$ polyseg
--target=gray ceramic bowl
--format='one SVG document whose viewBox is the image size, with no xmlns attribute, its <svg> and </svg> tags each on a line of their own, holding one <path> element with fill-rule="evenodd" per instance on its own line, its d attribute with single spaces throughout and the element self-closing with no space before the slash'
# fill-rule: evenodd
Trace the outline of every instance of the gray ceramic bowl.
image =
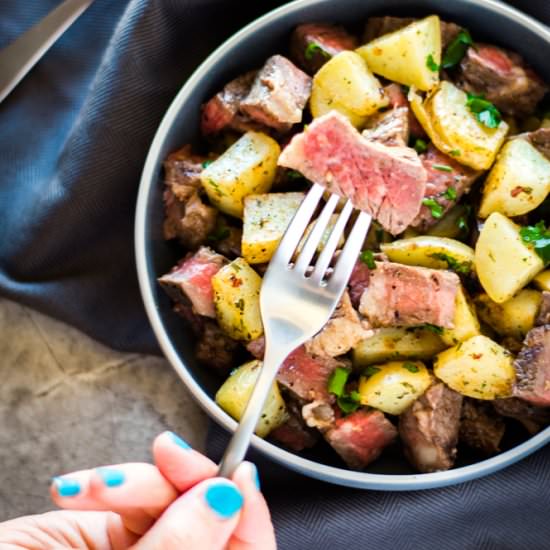
<svg viewBox="0 0 550 550">
<path fill-rule="evenodd" d="M 341 0 L 298 0 L 269 13 L 246 27 L 223 44 L 198 68 L 178 94 L 164 117 L 149 151 L 142 177 L 137 208 L 135 239 L 138 271 L 141 290 L 149 318 L 163 351 L 183 381 L 200 404 L 214 420 L 228 430 L 235 430 L 236 423 L 214 403 L 213 397 L 221 381 L 214 375 L 197 364 L 193 356 L 193 337 L 173 312 L 168 299 L 156 283 L 156 278 L 167 271 L 181 255 L 181 250 L 162 239 L 162 162 L 168 153 L 186 143 L 199 141 L 199 116 L 201 103 L 215 93 L 232 77 L 259 65 L 271 54 L 285 51 L 291 29 L 298 23 L 312 21 L 334 21 L 357 27 L 371 14 L 423 15 L 437 13 L 469 28 L 475 37 L 511 48 L 522 54 L 545 79 L 550 82 L 550 30 L 512 8 L 493 0 Z M 426 474 L 414 474 L 398 452 L 383 455 L 368 471 L 359 472 L 346 469 L 336 456 L 326 450 L 314 450 L 302 455 L 291 453 L 267 441 L 254 437 L 252 445 L 271 459 L 303 474 L 334 483 L 360 488 L 384 490 L 414 490 L 445 486 L 484 476 L 503 468 L 531 454 L 550 440 L 550 427 L 526 441 L 512 441 L 508 450 L 490 459 L 478 461 L 476 457 L 466 455 L 455 469 L 445 472 Z"/>
</svg>

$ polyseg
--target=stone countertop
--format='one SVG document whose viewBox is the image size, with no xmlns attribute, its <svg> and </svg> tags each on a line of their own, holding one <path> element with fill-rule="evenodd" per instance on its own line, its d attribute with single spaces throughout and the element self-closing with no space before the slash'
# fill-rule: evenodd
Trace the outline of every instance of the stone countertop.
<svg viewBox="0 0 550 550">
<path fill-rule="evenodd" d="M 48 487 L 52 476 L 84 468 L 130 461 L 151 461 L 150 447 L 155 435 L 167 429 L 175 431 L 197 449 L 203 449 L 207 420 L 167 361 L 161 358 L 115 352 L 101 345 L 73 328 L 13 302 L 0 299 L 0 521 L 23 515 L 43 512 L 54 508 L 49 498 Z"/>
</svg>

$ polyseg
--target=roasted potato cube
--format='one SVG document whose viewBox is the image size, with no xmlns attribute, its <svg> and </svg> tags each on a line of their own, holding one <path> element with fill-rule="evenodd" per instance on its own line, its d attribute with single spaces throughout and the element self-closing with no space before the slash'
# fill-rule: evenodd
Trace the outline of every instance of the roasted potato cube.
<svg viewBox="0 0 550 550">
<path fill-rule="evenodd" d="M 237 259 L 220 269 L 212 279 L 216 316 L 220 327 L 230 336 L 236 340 L 250 341 L 263 335 L 263 327 L 260 314 L 259 296 L 262 279 L 247 263 L 242 257 Z"/>
<path fill-rule="evenodd" d="M 256 360 L 244 364 L 233 372 L 216 393 L 215 400 L 217 404 L 231 416 L 238 421 L 242 418 L 245 408 L 249 400 L 260 371 L 262 363 Z M 255 432 L 258 436 L 263 437 L 267 436 L 269 432 L 286 421 L 288 417 L 284 401 L 281 396 L 277 383 L 274 382 L 265 404 Z"/>
<path fill-rule="evenodd" d="M 550 292 L 550 269 L 542 272 L 537 275 L 533 280 L 534 285 L 541 290 Z"/>
<path fill-rule="evenodd" d="M 329 221 L 316 249 L 318 253 L 322 252 L 339 217 L 336 213 L 330 217 Z M 297 248 L 297 254 L 300 253 L 305 243 L 308 236 L 309 236 L 315 225 L 317 220 L 312 221 L 306 229 L 302 238 Z M 337 248 L 340 248 L 344 245 L 345 241 L 344 235 L 341 236 L 338 242 Z"/>
<path fill-rule="evenodd" d="M 438 16 L 433 15 L 412 23 L 404 28 L 381 36 L 356 50 L 366 61 L 369 67 L 374 73 L 396 82 L 410 86 L 414 86 L 420 90 L 426 91 L 436 86 L 439 81 L 439 66 L 441 62 L 441 36 L 440 21 Z"/>
<path fill-rule="evenodd" d="M 388 99 L 383 93 L 382 86 L 378 80 L 369 70 L 364 60 L 357 53 L 350 51 L 345 51 L 338 54 L 321 67 L 314 77 L 310 102 L 310 106 L 313 117 L 318 117 L 332 110 L 337 110 L 350 119 L 351 123 L 358 127 L 362 126 L 366 118 L 388 104 Z"/>
<path fill-rule="evenodd" d="M 446 347 L 439 335 L 427 329 L 421 328 L 389 328 L 374 329 L 372 336 L 361 341 L 352 351 L 352 362 L 355 368 L 360 368 L 374 364 L 397 359 L 429 359 Z"/>
<path fill-rule="evenodd" d="M 499 153 L 498 157 L 487 178 L 483 191 L 479 214 L 480 218 L 486 218 L 493 212 L 499 212 L 507 216 L 518 216 L 526 213 L 534 209 L 542 203 L 550 191 L 550 161 L 526 140 L 522 138 L 516 138 L 506 143 Z"/>
<path fill-rule="evenodd" d="M 280 152 L 279 144 L 272 138 L 260 132 L 249 131 L 242 136 L 219 157 L 204 169 L 201 175 L 201 182 L 212 204 L 225 213 L 240 218 L 243 213 L 243 202 L 245 197 L 251 194 L 267 193 L 270 189 L 276 175 L 277 163 Z"/>
<path fill-rule="evenodd" d="M 524 338 L 528 331 L 533 328 L 536 320 L 542 299 L 541 292 L 530 289 L 524 289 L 510 299 L 504 302 L 499 304 L 491 300 L 488 295 L 482 294 L 476 297 L 475 304 L 480 317 L 485 323 L 491 327 L 499 334 L 503 336 L 511 336 L 520 340 Z"/>
<path fill-rule="evenodd" d="M 447 345 L 454 345 L 467 340 L 472 337 L 481 334 L 479 321 L 477 317 L 475 308 L 474 308 L 462 287 L 461 286 L 456 295 L 455 302 L 456 306 L 454 320 L 453 319 L 454 328 L 450 329 L 444 329 L 441 338 Z"/>
<path fill-rule="evenodd" d="M 455 239 L 465 233 L 465 232 L 461 225 L 460 220 L 466 220 L 468 217 L 468 213 L 466 207 L 461 204 L 457 204 L 448 211 L 439 221 L 429 228 L 426 232 L 427 235 Z"/>
<path fill-rule="evenodd" d="M 451 269 L 459 273 L 466 274 L 474 269 L 474 250 L 460 241 L 442 237 L 428 236 L 420 236 L 397 240 L 391 243 L 381 245 L 382 252 L 386 254 L 391 261 L 399 263 L 437 269 Z"/>
<path fill-rule="evenodd" d="M 511 396 L 512 391 L 512 385 L 515 379 L 515 371 L 511 354 L 504 348 L 485 336 L 479 334 L 439 354 L 434 361 L 434 374 L 452 389 L 466 396 L 478 399 L 489 400 Z"/>
<path fill-rule="evenodd" d="M 544 268 L 544 263 L 535 251 L 525 245 L 522 240 L 519 233 L 520 227 L 501 214 L 495 212 L 488 217 L 480 233 L 475 250 L 475 263 L 477 275 L 482 286 L 492 300 L 498 303 L 502 303 L 510 299 L 521 289 L 530 282 L 532 278 Z"/>
<path fill-rule="evenodd" d="M 380 365 L 368 367 L 367 372 L 370 376 L 360 376 L 359 391 L 361 404 L 376 408 L 389 414 L 398 415 L 408 408 L 413 402 L 425 392 L 432 382 L 432 377 L 422 362 L 416 361 L 397 361 Z"/>
<path fill-rule="evenodd" d="M 249 264 L 253 264 L 269 262 L 290 222 L 301 203 L 304 197 L 304 193 L 293 192 L 289 193 L 271 193 L 247 196 L 244 200 L 243 231 L 242 240 L 242 255 Z"/>
</svg>

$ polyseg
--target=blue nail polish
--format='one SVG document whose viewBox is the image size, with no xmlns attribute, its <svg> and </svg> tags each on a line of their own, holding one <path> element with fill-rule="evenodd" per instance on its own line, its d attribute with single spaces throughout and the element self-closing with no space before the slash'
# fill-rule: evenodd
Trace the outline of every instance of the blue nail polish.
<svg viewBox="0 0 550 550">
<path fill-rule="evenodd" d="M 191 446 L 180 437 L 176 434 L 172 432 L 169 432 L 171 438 L 174 443 L 180 447 L 186 450 L 192 449 L 191 448 Z"/>
<path fill-rule="evenodd" d="M 97 468 L 96 471 L 102 479 L 105 485 L 109 487 L 115 487 L 119 486 L 123 484 L 125 480 L 125 476 L 124 472 L 116 469 L 110 468 Z"/>
<path fill-rule="evenodd" d="M 55 484 L 58 494 L 62 497 L 71 497 L 75 496 L 79 494 L 81 489 L 79 481 L 64 477 L 53 477 L 53 483 Z"/>
<path fill-rule="evenodd" d="M 205 498 L 208 505 L 217 515 L 223 519 L 228 519 L 235 515 L 242 507 L 243 503 L 243 497 L 237 488 L 226 483 L 217 483 L 209 486 L 205 494 Z"/>
<path fill-rule="evenodd" d="M 261 490 L 261 488 L 259 476 L 257 467 L 255 465 L 251 463 L 251 467 L 253 480 L 258 490 Z"/>
</svg>

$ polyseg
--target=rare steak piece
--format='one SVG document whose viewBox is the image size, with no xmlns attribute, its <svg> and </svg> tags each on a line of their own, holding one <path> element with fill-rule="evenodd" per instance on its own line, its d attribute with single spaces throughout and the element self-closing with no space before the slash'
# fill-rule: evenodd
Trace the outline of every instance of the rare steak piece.
<svg viewBox="0 0 550 550">
<path fill-rule="evenodd" d="M 310 448 L 316 444 L 320 437 L 318 431 L 308 427 L 302 415 L 300 403 L 291 397 L 285 399 L 289 417 L 286 422 L 270 432 L 271 437 L 285 446 L 290 449 L 297 452 Z"/>
<path fill-rule="evenodd" d="M 459 201 L 462 196 L 470 191 L 472 185 L 482 173 L 459 163 L 451 157 L 446 155 L 430 144 L 426 152 L 419 156 L 427 172 L 427 182 L 425 192 L 425 198 L 435 200 L 443 209 L 442 216 Z M 425 231 L 438 222 L 439 218 L 433 217 L 431 209 L 423 204 L 418 215 L 411 225 L 421 231 Z"/>
<path fill-rule="evenodd" d="M 489 44 L 476 43 L 476 48 L 469 48 L 460 65 L 460 72 L 458 80 L 458 86 L 470 93 L 484 95 L 486 99 L 492 102 L 504 113 L 513 116 L 527 116 L 531 114 L 548 89 L 546 85 L 535 72 L 526 66 L 522 58 L 517 54 Z"/>
<path fill-rule="evenodd" d="M 390 233 L 397 234 L 403 231 L 419 213 L 426 186 L 427 174 L 416 152 L 409 147 L 388 146 L 365 139 L 344 116 L 334 110 L 312 121 L 306 131 L 294 136 L 279 158 L 280 165 L 297 170 L 307 178 L 326 187 L 331 192 L 351 200 L 355 207 L 373 216 Z"/>
<path fill-rule="evenodd" d="M 523 346 L 514 363 L 516 374 L 516 381 L 514 387 L 514 395 L 539 406 L 550 406 L 550 325 L 543 325 L 529 331 L 524 341 Z"/>
<path fill-rule="evenodd" d="M 257 75 L 248 95 L 240 104 L 240 110 L 254 120 L 280 131 L 288 131 L 293 124 L 301 122 L 303 110 L 309 98 L 311 91 L 311 78 L 286 58 L 280 55 L 276 55 L 269 58 Z"/>
<path fill-rule="evenodd" d="M 379 411 L 369 411 L 361 409 L 351 414 L 336 420 L 333 427 L 324 433 L 325 439 L 342 458 L 350 468 L 362 469 L 375 460 L 381 453 L 384 448 L 394 440 L 397 435 L 397 431 L 393 424 Z"/>
<path fill-rule="evenodd" d="M 306 23 L 296 27 L 291 36 L 290 49 L 290 55 L 292 60 L 302 69 L 309 74 L 312 75 L 320 69 L 322 65 L 332 57 L 343 51 L 356 49 L 359 45 L 355 37 L 347 32 L 343 27 L 325 23 Z"/>
<path fill-rule="evenodd" d="M 319 333 L 311 340 L 305 344 L 306 349 L 310 354 L 320 356 L 326 355 L 331 357 L 335 357 L 346 353 L 368 336 L 368 331 L 363 327 L 358 314 L 353 307 L 350 300 L 349 294 L 345 292 L 339 304 L 331 318 Z"/>
<path fill-rule="evenodd" d="M 550 161 L 550 128 L 540 128 L 537 130 L 526 134 L 528 141 L 542 154 Z"/>
<path fill-rule="evenodd" d="M 398 107 L 379 113 L 368 120 L 366 129 L 361 133 L 366 139 L 381 143 L 385 145 L 390 145 L 403 147 L 407 146 L 409 139 L 409 109 L 406 107 Z"/>
<path fill-rule="evenodd" d="M 433 385 L 403 413 L 399 416 L 399 433 L 404 446 L 405 454 L 412 465 L 422 472 L 432 472 L 449 469 L 453 466 L 456 455 L 456 447 L 458 439 L 462 400 L 462 396 L 440 382 Z"/>
<path fill-rule="evenodd" d="M 506 428 L 503 418 L 497 414 L 494 408 L 490 403 L 468 398 L 465 398 L 463 402 L 459 436 L 460 441 L 473 448 L 478 450 L 487 455 L 492 455 L 500 452 L 500 444 Z"/>
<path fill-rule="evenodd" d="M 537 318 L 535 324 L 538 326 L 546 325 L 550 325 L 550 292 L 546 291 L 542 291 L 542 299 L 541 304 Z"/>
<path fill-rule="evenodd" d="M 426 135 L 424 130 L 416 118 L 411 108 L 408 100 L 401 85 L 395 83 L 391 83 L 384 87 L 384 94 L 388 97 L 391 107 L 394 109 L 406 107 L 408 114 L 408 130 L 410 135 L 417 138 L 425 138 Z"/>
<path fill-rule="evenodd" d="M 238 77 L 231 81 L 217 94 L 202 106 L 201 121 L 201 130 L 203 135 L 207 136 L 218 133 L 229 128 L 244 132 L 261 128 L 261 126 L 254 122 L 247 116 L 240 112 L 240 107 L 241 103 L 249 93 L 257 73 L 257 71 L 250 71 Z"/>
<path fill-rule="evenodd" d="M 216 253 L 207 247 L 201 247 L 195 254 L 189 255 L 185 258 L 168 273 L 158 279 L 160 284 L 175 302 L 191 303 L 195 312 L 199 315 L 215 318 L 213 291 L 211 282 L 212 278 L 227 262 L 226 258 Z"/>
<path fill-rule="evenodd" d="M 191 146 L 188 145 L 170 154 L 164 163 L 165 175 L 165 188 L 163 196 L 165 212 L 165 218 L 163 228 L 164 238 L 168 240 L 177 238 L 186 248 L 195 249 L 206 242 L 208 236 L 215 228 L 218 214 L 217 210 L 203 202 L 203 191 L 200 179 L 200 175 L 202 171 L 202 163 L 206 158 L 191 154 Z"/>
<path fill-rule="evenodd" d="M 348 283 L 348 289 L 351 303 L 353 307 L 357 308 L 359 307 L 361 298 L 365 290 L 368 286 L 370 278 L 370 271 L 365 263 L 358 259 L 354 267 Z"/>
<path fill-rule="evenodd" d="M 431 269 L 388 262 L 376 262 L 376 269 L 370 271 L 369 285 L 361 297 L 359 312 L 366 317 L 373 327 L 402 326 L 415 326 L 427 323 L 441 327 L 452 328 L 455 310 L 455 298 L 460 282 L 457 275 L 448 271 Z"/>
<path fill-rule="evenodd" d="M 529 433 L 533 435 L 540 431 L 545 426 L 550 424 L 550 408 L 540 407 L 516 397 L 497 399 L 491 402 L 497 413 L 503 416 L 515 419 L 521 423 Z"/>
</svg>

